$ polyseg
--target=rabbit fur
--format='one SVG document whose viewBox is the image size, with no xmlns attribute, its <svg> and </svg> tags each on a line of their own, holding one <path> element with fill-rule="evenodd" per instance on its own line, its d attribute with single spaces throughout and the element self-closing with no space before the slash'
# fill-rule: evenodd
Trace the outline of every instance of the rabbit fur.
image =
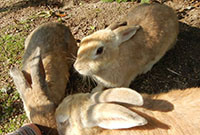
<svg viewBox="0 0 200 135">
<path fill-rule="evenodd" d="M 112 88 L 102 92 L 88 93 L 77 94 L 66 97 L 56 110 L 56 118 L 58 129 L 60 135 L 129 135 L 200 135 L 200 128 L 199 124 L 200 120 L 200 88 L 192 88 L 184 90 L 173 90 L 167 93 L 148 95 L 147 94 L 142 96 L 131 89 L 127 88 Z"/>
<path fill-rule="evenodd" d="M 90 76 L 96 81 L 98 85 L 94 90 L 101 90 L 105 87 L 129 87 L 130 83 L 137 75 L 148 72 L 156 62 L 158 62 L 167 51 L 172 48 L 176 41 L 179 30 L 177 17 L 174 11 L 169 7 L 165 5 L 155 3 L 153 4 L 144 4 L 140 5 L 135 8 L 131 9 L 127 15 L 121 22 L 112 24 L 105 29 L 97 31 L 90 35 L 82 39 L 77 53 L 77 58 L 74 64 L 75 69 L 81 74 L 85 76 Z"/>
<path fill-rule="evenodd" d="M 21 71 L 15 67 L 10 70 L 10 74 L 12 77 L 23 102 L 25 111 L 30 121 L 37 124 L 55 129 L 56 129 L 55 114 L 54 116 L 55 110 L 58 105 L 65 96 L 65 91 L 66 87 L 69 77 L 69 69 L 73 62 L 69 59 L 76 54 L 77 49 L 76 42 L 70 31 L 68 27 L 62 24 L 58 23 L 51 22 L 51 23 L 44 24 L 35 29 L 27 38 L 25 42 L 25 53 L 23 59 L 23 66 Z M 55 135 L 57 131 L 54 131 L 50 133 Z"/>
<path fill-rule="evenodd" d="M 50 89 L 52 94 L 52 98 L 55 104 L 58 105 L 65 95 L 66 83 L 68 82 L 69 76 L 69 69 L 73 63 L 72 58 L 76 53 L 77 49 L 76 41 L 71 33 L 69 28 L 63 24 L 57 23 L 48 23 L 43 25 L 42 25 L 35 29 L 27 38 L 25 42 L 25 53 L 23 59 L 23 65 L 22 69 L 25 73 L 26 76 L 30 78 L 30 67 L 28 63 L 31 61 L 33 52 L 36 48 L 36 47 L 40 47 L 43 66 L 44 66 L 45 74 L 45 79 L 49 88 Z"/>
</svg>

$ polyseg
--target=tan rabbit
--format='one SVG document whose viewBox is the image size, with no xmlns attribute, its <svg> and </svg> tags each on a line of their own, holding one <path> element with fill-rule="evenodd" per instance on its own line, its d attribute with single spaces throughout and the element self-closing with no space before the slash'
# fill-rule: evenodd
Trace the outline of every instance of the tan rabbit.
<svg viewBox="0 0 200 135">
<path fill-rule="evenodd" d="M 68 27 L 62 24 L 58 23 L 49 23 L 40 26 L 31 33 L 28 37 L 25 42 L 25 51 L 23 63 L 23 70 L 21 71 L 16 68 L 11 69 L 10 73 L 13 79 L 17 89 L 22 99 L 27 116 L 31 122 L 44 126 L 48 130 L 48 134 L 56 135 L 57 134 L 55 118 L 55 110 L 57 106 L 65 96 L 65 91 L 66 87 L 69 77 L 69 68 L 72 63 L 70 59 L 72 55 L 76 53 L 76 43 Z"/>
<path fill-rule="evenodd" d="M 154 95 L 147 95 L 143 96 L 143 101 L 140 94 L 135 93 L 132 89 L 126 88 L 112 88 L 102 92 L 98 92 L 91 94 L 87 93 L 83 94 L 79 94 L 73 95 L 66 97 L 56 110 L 56 117 L 59 135 L 128 135 L 200 135 L 200 88 L 194 88 L 183 90 L 176 90 L 166 93 Z"/>
<path fill-rule="evenodd" d="M 58 105 L 65 95 L 66 84 L 67 84 L 69 77 L 69 68 L 71 67 L 72 61 L 72 56 L 76 56 L 77 47 L 76 42 L 68 27 L 67 28 L 64 24 L 56 23 L 48 23 L 40 26 L 33 31 L 27 38 L 25 42 L 25 51 L 22 70 L 24 71 L 27 78 L 30 78 L 29 73 L 30 75 L 30 65 L 28 64 L 32 58 L 33 51 L 37 48 L 35 47 L 40 47 L 43 66 L 44 66 L 45 74 L 45 79 L 49 88 L 50 89 L 53 96 L 52 98 L 54 103 Z"/>
<path fill-rule="evenodd" d="M 82 39 L 78 49 L 77 58 L 74 67 L 80 74 L 91 77 L 98 82 L 98 86 L 93 90 L 100 90 L 106 87 L 128 87 L 133 79 L 138 75 L 149 71 L 156 62 L 161 59 L 164 54 L 175 44 L 178 33 L 178 22 L 177 17 L 173 10 L 169 7 L 165 5 L 155 4 L 144 4 L 132 9 L 124 19 L 119 23 L 115 23 L 111 24 L 108 28 L 98 31 Z"/>
</svg>

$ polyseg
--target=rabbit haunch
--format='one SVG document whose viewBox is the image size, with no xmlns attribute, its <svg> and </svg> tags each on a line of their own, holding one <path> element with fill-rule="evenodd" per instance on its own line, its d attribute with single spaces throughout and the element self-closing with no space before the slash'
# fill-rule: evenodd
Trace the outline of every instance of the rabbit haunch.
<svg viewBox="0 0 200 135">
<path fill-rule="evenodd" d="M 128 14 L 127 17 L 123 19 L 120 23 L 114 23 L 109 26 L 106 29 L 100 30 L 82 39 L 81 43 L 80 43 L 75 64 L 74 65 L 75 69 L 81 74 L 91 77 L 97 81 L 98 85 L 95 89 L 101 89 L 104 87 L 128 87 L 133 79 L 138 75 L 149 71 L 156 62 L 161 59 L 164 54 L 175 44 L 178 33 L 178 23 L 177 16 L 171 8 L 164 5 L 156 4 L 144 4 L 132 9 Z"/>
<path fill-rule="evenodd" d="M 98 92 L 91 94 L 87 93 L 83 94 L 77 94 L 66 97 L 56 110 L 56 117 L 58 129 L 60 135 L 128 135 L 200 135 L 200 88 L 192 88 L 184 90 L 174 90 L 170 92 L 161 94 L 151 95 L 143 95 L 143 101 L 141 95 L 137 94 L 132 90 L 128 88 L 112 88 L 114 89 L 109 89 L 102 92 Z"/>
</svg>

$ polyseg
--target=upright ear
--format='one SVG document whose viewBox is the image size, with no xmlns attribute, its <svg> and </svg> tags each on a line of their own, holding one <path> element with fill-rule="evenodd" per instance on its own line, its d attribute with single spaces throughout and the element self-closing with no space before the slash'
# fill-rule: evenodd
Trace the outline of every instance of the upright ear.
<svg viewBox="0 0 200 135">
<path fill-rule="evenodd" d="M 124 42 L 128 40 L 136 34 L 137 30 L 139 30 L 140 26 L 139 25 L 133 26 L 127 25 L 129 26 L 123 26 L 118 28 L 112 31 L 115 33 L 117 42 L 117 45 L 119 45 Z"/>
<path fill-rule="evenodd" d="M 127 22 L 125 21 L 121 21 L 123 22 L 115 22 L 108 26 L 106 29 L 114 30 L 122 26 L 126 26 L 127 24 Z"/>
<path fill-rule="evenodd" d="M 96 103 L 109 102 L 125 103 L 138 106 L 142 106 L 143 104 L 143 97 L 137 92 L 129 88 L 112 88 L 110 89 L 92 94 L 90 98 Z"/>
<path fill-rule="evenodd" d="M 134 112 L 122 106 L 115 104 L 105 103 L 101 103 L 99 104 L 91 105 L 87 112 L 87 120 L 83 123 L 85 127 L 93 127 L 98 126 L 102 128 L 109 129 L 122 129 L 129 128 L 137 126 L 141 126 L 147 124 L 147 122 L 145 119 Z"/>
<path fill-rule="evenodd" d="M 33 54 L 33 57 L 31 61 L 30 62 L 31 78 L 33 86 L 34 85 L 41 85 L 42 88 L 45 84 L 46 86 L 45 79 L 45 74 L 44 67 L 42 61 L 41 55 L 41 51 L 39 47 L 38 46 Z"/>
<path fill-rule="evenodd" d="M 14 81 L 14 85 L 15 84 L 18 91 L 23 99 L 24 99 L 24 94 L 26 91 L 27 90 L 31 88 L 30 85 L 26 79 L 23 73 L 18 69 L 14 67 L 15 68 L 10 69 L 10 74 Z"/>
</svg>

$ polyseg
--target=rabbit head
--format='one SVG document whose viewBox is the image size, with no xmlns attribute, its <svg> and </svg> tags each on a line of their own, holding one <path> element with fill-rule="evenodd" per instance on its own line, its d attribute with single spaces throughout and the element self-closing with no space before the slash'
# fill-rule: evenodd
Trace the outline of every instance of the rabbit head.
<svg viewBox="0 0 200 135">
<path fill-rule="evenodd" d="M 29 64 L 30 64 L 31 75 L 27 76 L 25 72 L 20 70 L 16 68 L 12 68 L 10 71 L 10 75 L 11 75 L 13 79 L 17 89 L 23 102 L 25 110 L 27 116 L 31 122 L 45 126 L 56 128 L 54 113 L 55 113 L 56 106 L 52 101 L 51 99 L 52 95 L 50 95 L 49 89 L 45 80 L 45 75 L 43 66 L 40 54 L 40 49 L 38 46 L 34 51 L 32 59 Z"/>
<path fill-rule="evenodd" d="M 132 105 L 139 106 L 143 105 L 143 99 L 141 95 L 135 91 L 131 89 L 127 88 L 112 88 L 101 92 L 97 92 L 92 94 L 88 93 L 83 94 L 83 93 L 79 94 L 71 95 L 65 98 L 61 104 L 60 104 L 56 110 L 56 119 L 57 123 L 58 131 L 60 135 L 77 135 L 77 134 L 81 135 L 88 134 L 86 135 L 95 134 L 95 132 L 99 132 L 103 129 L 124 129 L 132 127 L 145 125 L 148 122 L 144 118 L 140 116 L 136 113 L 119 104 L 122 103 L 130 104 Z"/>
<path fill-rule="evenodd" d="M 82 39 L 81 43 L 80 43 L 75 64 L 74 65 L 75 69 L 81 74 L 87 76 L 91 76 L 97 74 L 99 74 L 105 70 L 106 69 L 111 67 L 109 66 L 116 62 L 117 59 L 119 54 L 119 45 L 124 42 L 128 40 L 133 36 L 134 36 L 137 31 L 140 27 L 138 25 L 136 26 L 126 26 L 126 22 L 122 22 L 124 23 L 115 23 L 107 28 L 102 30 L 100 30 Z"/>
<path fill-rule="evenodd" d="M 108 28 L 98 31 L 82 39 L 78 50 L 77 57 L 74 67 L 80 74 L 92 77 L 96 81 L 98 85 L 95 89 L 95 91 L 99 89 L 101 90 L 105 87 L 129 87 L 131 81 L 135 79 L 139 75 L 148 72 L 152 68 L 155 63 L 159 61 L 170 48 L 175 44 L 178 33 L 178 24 L 177 17 L 173 10 L 165 5 L 157 4 L 142 4 L 131 10 L 123 19 L 122 23 L 115 23 L 111 24 Z"/>
</svg>

